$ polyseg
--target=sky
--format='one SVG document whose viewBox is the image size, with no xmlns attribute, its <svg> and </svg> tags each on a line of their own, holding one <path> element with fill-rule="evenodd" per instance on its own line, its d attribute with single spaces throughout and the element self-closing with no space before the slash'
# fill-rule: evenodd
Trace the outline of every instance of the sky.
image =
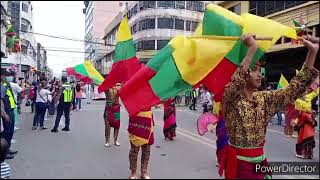
<svg viewBox="0 0 320 180">
<path fill-rule="evenodd" d="M 33 25 L 34 33 L 38 33 L 74 39 L 83 40 L 85 31 L 85 16 L 82 12 L 84 5 L 83 1 L 32 1 L 33 11 Z M 47 51 L 47 60 L 49 68 L 53 69 L 54 76 L 60 76 L 63 69 L 73 66 L 80 63 L 84 62 L 84 53 L 63 52 L 59 51 L 50 51 L 50 49 L 59 50 L 75 51 L 84 52 L 84 42 L 59 39 L 38 35 L 35 35 L 36 41 L 42 45 Z"/>
</svg>

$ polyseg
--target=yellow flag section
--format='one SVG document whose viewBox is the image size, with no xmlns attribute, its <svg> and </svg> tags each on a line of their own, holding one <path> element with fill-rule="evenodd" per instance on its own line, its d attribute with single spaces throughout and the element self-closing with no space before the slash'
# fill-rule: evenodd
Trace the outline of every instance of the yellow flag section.
<svg viewBox="0 0 320 180">
<path fill-rule="evenodd" d="M 130 28 L 127 17 L 125 16 L 120 24 L 118 31 L 116 35 L 116 42 L 120 42 L 127 41 L 131 39 L 132 39 L 132 34 L 131 36 Z"/>
<path fill-rule="evenodd" d="M 100 85 L 104 80 L 104 79 L 101 75 L 95 68 L 90 61 L 85 61 L 84 64 L 86 70 L 90 78 L 96 80 L 97 83 L 98 81 Z"/>
<path fill-rule="evenodd" d="M 175 61 L 177 67 L 183 80 L 189 84 L 194 85 L 204 78 L 209 72 L 217 66 L 217 65 L 224 57 L 233 47 L 236 41 L 231 41 L 208 39 L 188 38 L 183 36 L 179 36 L 172 39 L 169 44 L 174 50 L 172 55 Z"/>
<path fill-rule="evenodd" d="M 282 73 L 278 84 L 277 90 L 278 89 L 286 88 L 289 84 L 285 77 L 284 77 Z"/>
</svg>

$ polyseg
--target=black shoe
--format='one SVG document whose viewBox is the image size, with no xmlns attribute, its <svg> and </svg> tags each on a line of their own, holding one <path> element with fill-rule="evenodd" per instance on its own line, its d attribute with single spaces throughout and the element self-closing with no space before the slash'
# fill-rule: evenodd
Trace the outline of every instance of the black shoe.
<svg viewBox="0 0 320 180">
<path fill-rule="evenodd" d="M 9 149 L 8 155 L 9 154 L 14 155 L 18 153 L 18 151 Z"/>
<path fill-rule="evenodd" d="M 32 130 L 36 130 L 36 126 L 34 126 L 33 125 Z"/>
<path fill-rule="evenodd" d="M 66 128 L 66 127 L 61 130 L 63 131 L 70 131 L 70 128 Z"/>
<path fill-rule="evenodd" d="M 14 158 L 14 155 L 10 154 L 7 154 L 6 159 L 10 159 Z"/>
<path fill-rule="evenodd" d="M 57 133 L 59 131 L 56 129 L 52 129 L 51 132 Z"/>
<path fill-rule="evenodd" d="M 40 126 L 40 130 L 44 130 L 48 128 L 47 127 L 43 127 L 45 126 L 41 127 Z"/>
</svg>

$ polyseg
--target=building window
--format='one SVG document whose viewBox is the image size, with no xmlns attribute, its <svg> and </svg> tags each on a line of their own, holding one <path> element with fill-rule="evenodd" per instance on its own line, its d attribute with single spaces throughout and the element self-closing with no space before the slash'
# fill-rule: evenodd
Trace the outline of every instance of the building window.
<svg viewBox="0 0 320 180">
<path fill-rule="evenodd" d="M 137 32 L 137 24 L 134 24 L 131 28 L 131 33 L 134 34 Z"/>
<path fill-rule="evenodd" d="M 174 21 L 172 18 L 158 18 L 158 24 L 157 24 L 159 29 L 173 29 Z"/>
<path fill-rule="evenodd" d="M 21 24 L 21 31 L 23 32 L 27 32 L 28 30 L 28 26 L 24 24 Z"/>
<path fill-rule="evenodd" d="M 167 45 L 170 40 L 157 40 L 157 50 L 160 50 Z"/>
<path fill-rule="evenodd" d="M 142 41 L 138 42 L 136 47 L 137 51 L 146 50 L 155 50 L 155 40 L 144 40 L 146 41 Z"/>
<path fill-rule="evenodd" d="M 157 7 L 171 8 L 175 8 L 175 1 L 157 1 L 158 5 Z"/>
<path fill-rule="evenodd" d="M 187 19 L 186 24 L 186 31 L 190 31 L 191 29 L 191 21 L 188 21 Z"/>
<path fill-rule="evenodd" d="M 189 10 L 201 12 L 204 12 L 204 4 L 203 2 L 195 1 L 187 1 L 186 9 Z"/>
<path fill-rule="evenodd" d="M 27 54 L 27 46 L 23 45 L 21 45 L 21 50 L 22 54 L 28 55 Z"/>
<path fill-rule="evenodd" d="M 150 29 L 155 29 L 155 19 L 146 19 L 139 21 L 139 31 Z"/>
<path fill-rule="evenodd" d="M 238 4 L 228 9 L 229 10 L 239 15 L 241 14 L 241 3 Z"/>
<path fill-rule="evenodd" d="M 185 1 L 176 1 L 176 8 L 179 9 L 185 9 Z"/>
<path fill-rule="evenodd" d="M 191 24 L 191 30 L 193 33 L 196 29 L 198 24 L 198 22 L 196 22 L 192 21 Z"/>
<path fill-rule="evenodd" d="M 182 30 L 184 30 L 184 20 L 180 19 L 175 19 L 175 29 Z"/>
<path fill-rule="evenodd" d="M 277 12 L 282 11 L 286 9 L 294 7 L 302 4 L 307 2 L 309 1 L 250 1 L 249 4 L 249 13 L 260 16 L 266 16 Z"/>
<path fill-rule="evenodd" d="M 27 14 L 28 12 L 28 5 L 27 5 L 24 3 L 22 3 L 22 11 L 26 12 Z"/>
<path fill-rule="evenodd" d="M 141 10 L 149 8 L 155 8 L 156 1 L 139 1 L 139 9 Z"/>
</svg>

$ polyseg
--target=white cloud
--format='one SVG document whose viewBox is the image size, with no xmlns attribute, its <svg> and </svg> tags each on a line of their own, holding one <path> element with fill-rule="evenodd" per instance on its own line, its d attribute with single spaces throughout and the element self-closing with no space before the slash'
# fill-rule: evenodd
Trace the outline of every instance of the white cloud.
<svg viewBox="0 0 320 180">
<path fill-rule="evenodd" d="M 39 33 L 62 37 L 66 37 L 70 38 L 84 40 L 85 22 L 85 15 L 81 12 L 84 7 L 83 1 L 46 1 L 48 2 L 40 1 L 32 1 L 33 9 L 34 13 L 33 16 L 34 32 Z M 64 40 L 44 36 L 36 35 L 36 41 L 40 43 L 47 49 L 48 49 L 47 54 L 48 62 L 49 67 L 53 69 L 55 75 L 60 74 L 63 69 L 84 62 L 84 53 L 77 53 L 54 51 L 50 51 L 49 49 L 62 49 L 70 51 L 84 51 L 84 42 Z"/>
</svg>

